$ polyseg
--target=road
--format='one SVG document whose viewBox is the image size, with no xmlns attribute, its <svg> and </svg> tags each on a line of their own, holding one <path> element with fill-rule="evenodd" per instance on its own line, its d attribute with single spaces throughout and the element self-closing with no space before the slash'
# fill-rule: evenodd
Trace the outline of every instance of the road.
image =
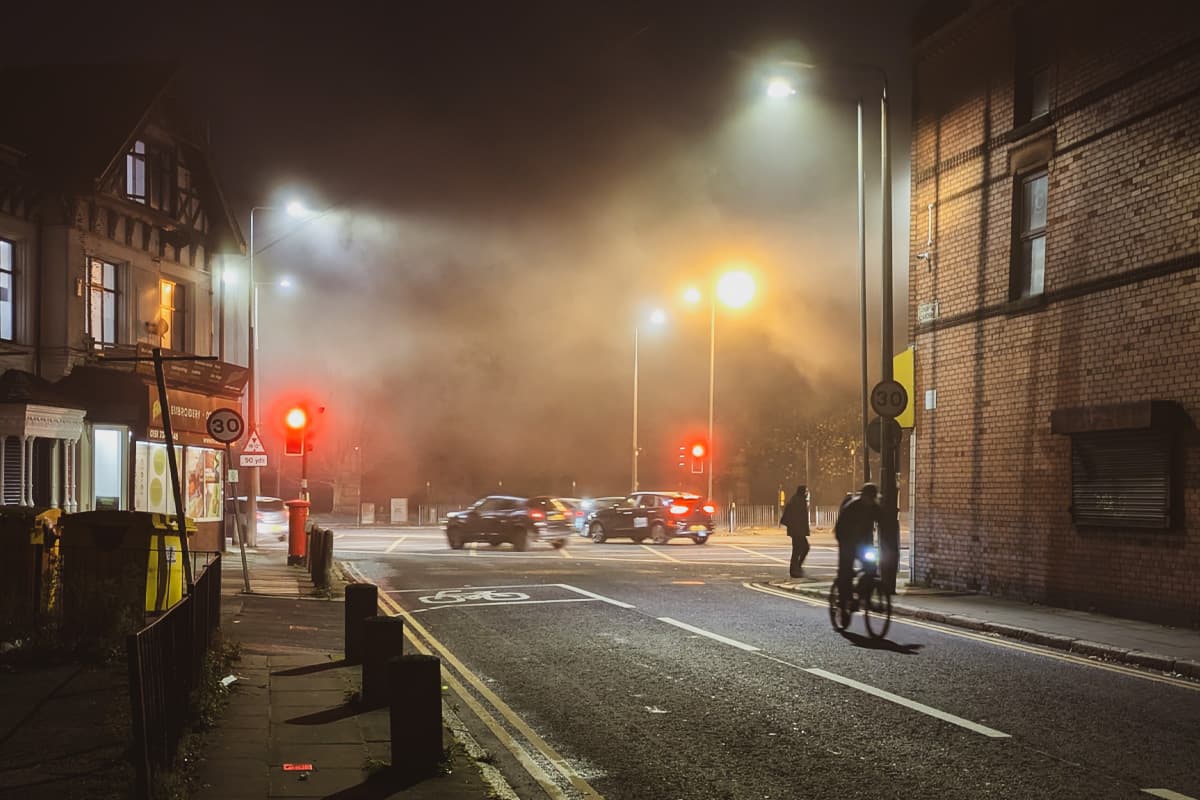
<svg viewBox="0 0 1200 800">
<path fill-rule="evenodd" d="M 441 655 L 454 701 L 522 798 L 889 798 L 1200 798 L 1200 685 L 963 630 L 898 618 L 884 642 L 867 639 L 860 616 L 844 636 L 832 631 L 824 605 L 765 585 L 786 575 L 787 538 L 719 536 L 703 548 L 683 540 L 664 546 L 573 540 L 565 550 L 537 549 L 524 553 L 481 545 L 451 552 L 437 529 L 338 531 L 335 553 L 355 577 L 377 583 L 391 613 L 403 614 L 417 648 Z M 828 582 L 834 572 L 834 549 L 818 545 L 808 559 L 809 574 Z"/>
</svg>

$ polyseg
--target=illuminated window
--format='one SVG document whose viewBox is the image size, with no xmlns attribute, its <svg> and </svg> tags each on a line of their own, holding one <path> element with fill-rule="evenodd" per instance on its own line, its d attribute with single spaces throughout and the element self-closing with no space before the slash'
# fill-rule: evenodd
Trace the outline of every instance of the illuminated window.
<svg viewBox="0 0 1200 800">
<path fill-rule="evenodd" d="M 1048 176 L 1045 170 L 1019 177 L 1015 209 L 1017 214 L 1015 227 L 1012 295 L 1014 299 L 1042 295 L 1044 288 L 1046 240 Z"/>
<path fill-rule="evenodd" d="M 162 347 L 169 349 L 184 350 L 186 346 L 186 294 L 185 287 L 173 281 L 164 278 L 160 280 L 159 320 L 166 323 L 159 332 Z"/>
<path fill-rule="evenodd" d="M 118 300 L 118 265 L 97 258 L 88 258 L 88 286 L 87 333 L 93 340 L 96 347 L 118 343 L 117 326 Z"/>
<path fill-rule="evenodd" d="M 14 272 L 15 246 L 13 242 L 0 239 L 0 340 L 10 341 L 14 340 Z"/>
</svg>

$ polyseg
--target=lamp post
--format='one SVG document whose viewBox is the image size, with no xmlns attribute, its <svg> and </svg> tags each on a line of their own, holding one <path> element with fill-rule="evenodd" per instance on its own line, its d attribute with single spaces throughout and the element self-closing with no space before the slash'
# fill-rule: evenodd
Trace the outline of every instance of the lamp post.
<svg viewBox="0 0 1200 800">
<path fill-rule="evenodd" d="M 881 314 L 882 320 L 881 343 L 881 381 L 891 381 L 893 377 L 893 319 L 892 200 L 888 85 L 886 71 L 877 65 L 865 64 L 830 64 L 829 67 L 871 73 L 880 81 L 881 197 Z M 886 590 L 893 591 L 899 550 L 899 534 L 896 461 L 895 447 L 888 435 L 880 435 L 881 505 L 879 527 L 883 559 L 882 572 Z M 869 467 L 865 444 L 866 422 L 865 250 L 863 239 L 862 182 L 862 102 L 858 101 L 859 198 L 860 254 L 862 319 L 864 456 L 865 472 Z M 768 86 L 768 95 L 779 97 L 794 93 L 784 80 L 776 78 Z M 818 65 L 788 60 L 782 65 L 804 69 L 815 69 Z"/>
<path fill-rule="evenodd" d="M 710 330 L 707 441 L 708 476 L 707 483 L 707 499 L 713 500 L 714 467 L 715 463 L 713 436 L 714 413 L 715 362 L 716 303 L 718 299 L 731 308 L 739 308 L 750 302 L 756 289 L 753 277 L 743 270 L 732 270 L 721 275 L 710 294 Z M 694 287 L 689 287 L 685 292 L 685 300 L 694 304 L 700 301 L 702 293 Z"/>
<path fill-rule="evenodd" d="M 863 473 L 864 482 L 871 480 L 870 449 L 867 443 L 868 415 L 868 363 L 865 224 L 863 133 L 863 105 L 861 96 L 856 99 L 857 167 L 856 173 L 857 197 L 858 245 L 860 312 L 861 422 Z M 775 78 L 768 82 L 766 92 L 771 98 L 782 99 L 796 94 L 796 89 L 783 78 Z M 783 62 L 787 65 L 803 69 L 815 69 L 814 65 L 801 62 Z M 851 474 L 851 484 L 855 483 Z"/>
<path fill-rule="evenodd" d="M 251 421 L 251 430 L 257 432 L 260 424 L 257 385 L 256 352 L 258 346 L 257 335 L 258 286 L 255 280 L 254 258 L 255 254 L 254 212 L 276 210 L 274 206 L 253 206 L 250 211 L 248 273 L 249 290 L 248 339 L 247 365 L 248 385 L 247 411 Z M 257 543 L 257 497 L 261 490 L 260 467 L 250 467 L 247 503 L 247 544 L 253 548 Z M 306 217 L 307 211 L 299 201 L 290 201 L 286 207 L 287 214 L 294 217 Z"/>
<path fill-rule="evenodd" d="M 636 492 L 639 488 L 639 478 L 638 473 L 640 452 L 638 430 L 639 392 L 639 325 L 635 325 L 634 332 L 633 402 L 632 439 L 632 491 Z M 660 326 L 666 322 L 666 313 L 660 309 L 656 309 L 649 315 L 649 322 L 656 326 Z"/>
</svg>

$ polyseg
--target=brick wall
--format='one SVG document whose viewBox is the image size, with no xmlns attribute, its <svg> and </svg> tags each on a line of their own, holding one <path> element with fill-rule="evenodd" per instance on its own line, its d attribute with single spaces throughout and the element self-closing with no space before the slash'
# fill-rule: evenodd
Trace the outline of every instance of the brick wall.
<svg viewBox="0 0 1200 800">
<path fill-rule="evenodd" d="M 1138 5 L 1057 0 L 1035 4 L 1052 39 L 1051 126 L 1013 134 L 1017 2 L 986 3 L 917 45 L 914 57 L 914 124 L 911 223 L 913 253 L 925 251 L 929 203 L 933 203 L 934 242 L 930 259 L 911 261 L 910 291 L 916 359 L 915 569 L 918 581 L 1200 627 L 1200 449 L 1193 434 L 1183 438 L 1181 530 L 1076 529 L 1070 517 L 1070 437 L 1049 432 L 1053 409 L 1152 400 L 1174 400 L 1200 422 L 1200 60 L 1200 5 L 1152 0 Z M 1040 148 L 1049 156 L 1045 293 L 1038 303 L 1011 303 L 1009 296 L 1013 230 L 1014 166 Z M 939 316 L 932 324 L 916 324 L 915 306 L 937 300 Z M 924 390 L 937 389 L 937 409 L 924 411 Z"/>
</svg>

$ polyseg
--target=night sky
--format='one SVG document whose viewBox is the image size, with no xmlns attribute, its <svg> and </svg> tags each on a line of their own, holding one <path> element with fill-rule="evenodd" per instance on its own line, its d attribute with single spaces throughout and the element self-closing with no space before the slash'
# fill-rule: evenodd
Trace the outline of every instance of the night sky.
<svg viewBox="0 0 1200 800">
<path fill-rule="evenodd" d="M 324 214 L 300 224 L 276 212 L 255 212 L 258 279 L 290 275 L 299 285 L 286 295 L 266 286 L 260 299 L 263 409 L 303 394 L 326 406 L 325 445 L 314 452 L 314 471 L 328 470 L 354 445 L 361 446 L 366 470 L 385 477 L 387 494 L 414 494 L 428 482 L 469 495 L 505 489 L 552 492 L 613 493 L 628 488 L 633 329 L 649 308 L 661 305 L 672 318 L 665 330 L 641 336 L 643 484 L 670 478 L 676 440 L 704 426 L 707 404 L 708 315 L 678 302 L 685 284 L 706 284 L 726 263 L 748 264 L 760 281 L 756 303 L 739 313 L 718 312 L 717 451 L 785 406 L 815 418 L 858 402 L 858 341 L 854 99 L 865 97 L 869 293 L 879 297 L 878 83 L 868 73 L 805 71 L 802 92 L 781 102 L 763 96 L 767 65 L 781 59 L 875 63 L 887 68 L 892 96 L 897 326 L 905 330 L 908 210 L 908 19 L 916 2 L 700 3 L 474 3 L 198 4 L 190 10 L 92 4 L 67 14 L 25 10 L 9 29 L 24 31 L 10 57 L 24 61 L 174 61 L 178 88 L 209 126 L 213 156 L 228 199 L 246 232 L 250 207 L 280 204 L 295 195 Z M 872 318 L 872 373 L 878 372 L 878 299 Z"/>
</svg>

